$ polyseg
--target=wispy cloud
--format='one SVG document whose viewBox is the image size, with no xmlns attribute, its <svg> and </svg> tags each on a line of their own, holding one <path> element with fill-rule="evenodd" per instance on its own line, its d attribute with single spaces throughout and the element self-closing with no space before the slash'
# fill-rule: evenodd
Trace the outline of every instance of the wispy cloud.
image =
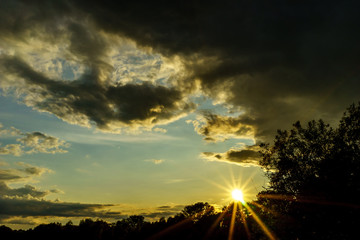
<svg viewBox="0 0 360 240">
<path fill-rule="evenodd" d="M 143 161 L 148 162 L 149 162 L 153 163 L 157 165 L 157 164 L 161 164 L 166 160 L 160 159 L 147 159 Z"/>
<path fill-rule="evenodd" d="M 55 137 L 39 132 L 24 133 L 17 129 L 13 127 L 6 129 L 0 124 L 0 137 L 5 138 L 9 135 L 12 137 L 17 136 L 16 142 L 20 142 L 15 144 L 8 144 L 0 148 L 0 154 L 5 155 L 9 155 L 20 156 L 24 154 L 41 153 L 49 153 L 53 154 L 58 153 L 65 153 L 68 151 L 64 148 L 69 148 L 70 144 L 65 142 L 65 141 Z"/>
<path fill-rule="evenodd" d="M 192 180 L 190 179 L 175 178 L 173 179 L 169 179 L 165 180 L 165 183 L 168 184 L 173 184 L 180 183 Z"/>
<path fill-rule="evenodd" d="M 112 145 L 117 142 L 139 143 L 148 142 L 174 141 L 182 139 L 179 137 L 168 135 L 153 133 L 143 133 L 134 135 L 132 134 L 124 134 L 120 135 L 108 134 L 97 132 L 99 133 L 93 134 L 86 134 L 66 133 L 62 136 L 69 141 L 73 142 L 91 144 L 107 145 L 110 144 Z"/>
</svg>

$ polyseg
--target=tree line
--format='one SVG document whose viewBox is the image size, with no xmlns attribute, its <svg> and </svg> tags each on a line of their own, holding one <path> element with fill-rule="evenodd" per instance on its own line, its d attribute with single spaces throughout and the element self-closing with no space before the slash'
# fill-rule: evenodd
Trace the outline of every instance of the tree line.
<svg viewBox="0 0 360 240">
<path fill-rule="evenodd" d="M 264 169 L 269 180 L 269 185 L 257 195 L 257 199 L 248 203 L 234 202 L 217 212 L 209 203 L 201 202 L 186 206 L 180 213 L 166 219 L 162 218 L 154 222 L 145 221 L 145 217 L 138 215 L 130 216 L 115 223 L 108 223 L 102 220 L 85 219 L 80 221 L 79 225 L 73 225 L 71 221 L 64 225 L 58 223 L 42 224 L 32 229 L 26 230 L 13 230 L 5 226 L 0 226 L 0 236 L 5 239 L 122 239 L 270 239 L 359 239 L 358 233 L 360 205 L 359 197 L 360 193 L 360 103 L 351 105 L 346 110 L 338 125 L 335 129 L 321 120 L 311 121 L 304 126 L 297 121 L 290 130 L 278 130 L 273 144 L 262 144 L 260 152 L 262 156 L 260 164 Z"/>
<path fill-rule="evenodd" d="M 118 221 L 114 223 L 109 223 L 99 219 L 98 220 L 86 219 L 80 221 L 79 225 L 75 225 L 70 221 L 64 225 L 60 223 L 41 224 L 32 229 L 26 230 L 13 230 L 5 226 L 0 226 L 0 236 L 5 237 L 1 239 L 84 239 L 89 240 L 118 239 L 183 239 L 226 239 L 228 238 L 231 221 L 233 206 L 231 205 L 223 209 L 223 211 L 215 211 L 214 207 L 205 202 L 199 202 L 192 205 L 188 205 L 179 213 L 166 219 L 161 217 L 158 221 L 151 222 L 145 221 L 144 217 L 140 215 L 134 215 Z M 234 240 L 242 236 L 246 238 L 246 234 L 243 220 L 239 217 L 241 214 L 238 208 L 234 228 L 237 229 L 234 233 Z M 258 228 L 255 222 L 247 219 L 247 226 L 251 232 L 251 236 L 256 239 L 260 239 L 266 237 Z M 249 217 L 247 212 L 247 218 Z"/>
</svg>

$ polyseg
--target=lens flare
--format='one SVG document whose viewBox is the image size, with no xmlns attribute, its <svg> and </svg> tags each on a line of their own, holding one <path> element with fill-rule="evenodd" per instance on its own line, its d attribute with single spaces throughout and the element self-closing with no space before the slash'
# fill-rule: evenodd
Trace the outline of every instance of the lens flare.
<svg viewBox="0 0 360 240">
<path fill-rule="evenodd" d="M 242 191 L 238 189 L 234 189 L 232 192 L 232 198 L 237 201 L 240 201 L 242 203 L 246 202 L 244 200 Z"/>
</svg>

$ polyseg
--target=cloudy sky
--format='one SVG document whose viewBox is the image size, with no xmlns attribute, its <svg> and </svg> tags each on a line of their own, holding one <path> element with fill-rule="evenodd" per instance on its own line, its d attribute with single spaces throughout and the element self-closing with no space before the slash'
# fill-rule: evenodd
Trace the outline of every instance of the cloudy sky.
<svg viewBox="0 0 360 240">
<path fill-rule="evenodd" d="M 229 203 L 228 192 L 233 185 L 242 186 L 249 201 L 266 185 L 264 173 L 257 164 L 259 143 L 272 141 L 277 129 L 287 129 L 294 122 L 321 118 L 331 123 L 336 123 L 347 106 L 360 100 L 360 31 L 359 4 L 355 1 L 218 1 L 186 1 L 178 4 L 171 1 L 123 1 L 48 1 L 2 0 L 0 9 L 0 223 L 16 228 L 44 222 L 75 220 L 91 217 L 115 221 L 130 214 L 142 214 L 150 219 L 171 215 L 187 204 L 204 201 L 221 206 Z"/>
</svg>

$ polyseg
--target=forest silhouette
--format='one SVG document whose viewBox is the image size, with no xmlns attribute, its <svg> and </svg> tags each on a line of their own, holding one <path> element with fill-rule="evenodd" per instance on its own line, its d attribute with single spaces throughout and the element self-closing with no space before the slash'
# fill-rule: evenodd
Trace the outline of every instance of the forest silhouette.
<svg viewBox="0 0 360 240">
<path fill-rule="evenodd" d="M 216 211 L 214 207 L 205 201 L 186 206 L 180 213 L 166 219 L 162 218 L 157 221 L 151 222 L 145 221 L 144 216 L 136 215 L 111 223 L 100 220 L 85 219 L 80 221 L 79 225 L 75 225 L 70 221 L 64 225 L 58 223 L 42 224 L 32 229 L 26 230 L 14 230 L 5 226 L 0 226 L 0 233 L 1 239 L 134 239 L 312 239 L 359 239 L 358 228 L 359 224 L 360 168 L 360 102 L 347 108 L 337 127 L 333 128 L 322 120 L 311 121 L 304 126 L 297 121 L 290 130 L 278 130 L 273 144 L 261 144 L 261 150 L 262 159 L 259 163 L 264 169 L 269 180 L 269 185 L 257 195 L 257 199 L 247 203 L 235 202 L 231 203 L 220 211 Z"/>
</svg>

